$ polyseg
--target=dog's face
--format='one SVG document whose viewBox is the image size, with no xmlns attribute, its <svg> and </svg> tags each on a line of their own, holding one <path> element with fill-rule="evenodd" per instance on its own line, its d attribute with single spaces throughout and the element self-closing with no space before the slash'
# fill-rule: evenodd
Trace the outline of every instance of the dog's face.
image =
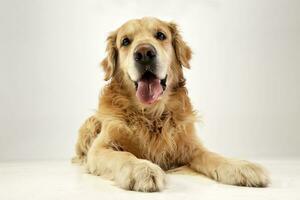
<svg viewBox="0 0 300 200">
<path fill-rule="evenodd" d="M 191 50 L 183 41 L 177 30 L 177 26 L 173 23 L 169 23 L 153 18 L 143 18 L 141 19 L 131 20 L 126 23 L 108 37 L 107 56 L 102 62 L 106 75 L 105 79 L 108 80 L 121 70 L 123 75 L 122 79 L 130 84 L 136 91 L 136 96 L 141 103 L 150 105 L 160 100 L 165 90 L 167 90 L 172 81 L 176 81 L 176 79 L 182 72 L 181 66 L 189 67 L 189 61 L 191 57 Z"/>
</svg>

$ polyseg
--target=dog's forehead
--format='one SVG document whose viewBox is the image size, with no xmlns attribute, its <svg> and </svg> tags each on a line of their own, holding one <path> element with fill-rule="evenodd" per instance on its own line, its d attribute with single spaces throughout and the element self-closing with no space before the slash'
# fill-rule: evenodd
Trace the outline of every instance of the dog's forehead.
<svg viewBox="0 0 300 200">
<path fill-rule="evenodd" d="M 137 19 L 136 19 L 128 21 L 124 24 L 118 29 L 118 38 L 122 37 L 125 35 L 135 35 L 135 34 L 143 32 L 144 33 L 148 32 L 150 33 L 154 31 L 152 30 L 164 29 L 162 30 L 168 31 L 165 29 L 168 29 L 166 23 L 162 21 L 155 18 L 145 17 L 147 18 Z"/>
</svg>

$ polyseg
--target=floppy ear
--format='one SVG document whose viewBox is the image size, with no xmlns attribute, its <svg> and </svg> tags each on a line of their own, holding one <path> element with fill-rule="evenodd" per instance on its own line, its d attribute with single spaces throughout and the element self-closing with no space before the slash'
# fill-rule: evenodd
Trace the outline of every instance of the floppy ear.
<svg viewBox="0 0 300 200">
<path fill-rule="evenodd" d="M 179 63 L 183 66 L 187 68 L 190 68 L 189 62 L 192 56 L 192 52 L 190 47 L 184 42 L 181 35 L 180 34 L 177 24 L 170 22 L 169 25 L 172 35 L 172 41 L 173 47 L 175 51 L 176 57 Z"/>
<path fill-rule="evenodd" d="M 111 79 L 116 69 L 118 52 L 117 50 L 116 43 L 116 32 L 111 32 L 107 39 L 107 45 L 106 50 L 107 56 L 102 60 L 101 65 L 102 66 L 105 73 L 105 75 L 104 80 L 108 80 Z"/>
</svg>

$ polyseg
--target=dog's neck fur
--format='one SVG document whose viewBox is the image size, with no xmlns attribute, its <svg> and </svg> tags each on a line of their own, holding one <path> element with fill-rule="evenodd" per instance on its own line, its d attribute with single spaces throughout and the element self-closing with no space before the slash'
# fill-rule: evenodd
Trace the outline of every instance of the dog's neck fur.
<svg viewBox="0 0 300 200">
<path fill-rule="evenodd" d="M 168 74 L 167 87 L 160 100 L 151 105 L 145 105 L 138 101 L 134 84 L 121 68 L 117 67 L 113 76 L 108 84 L 104 88 L 100 97 L 98 114 L 106 116 L 115 116 L 122 115 L 128 111 L 133 112 L 136 114 L 141 115 L 150 120 L 154 120 L 159 119 L 163 116 L 167 115 L 177 122 L 179 124 L 184 123 L 188 121 L 192 122 L 196 121 L 196 116 L 189 99 L 185 85 L 186 84 L 181 64 L 175 59 L 174 60 L 169 67 Z"/>
</svg>

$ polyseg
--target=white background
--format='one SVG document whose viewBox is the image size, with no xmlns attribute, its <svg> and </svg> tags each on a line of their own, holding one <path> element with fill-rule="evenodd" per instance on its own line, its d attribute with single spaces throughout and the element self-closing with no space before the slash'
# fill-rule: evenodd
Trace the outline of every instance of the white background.
<svg viewBox="0 0 300 200">
<path fill-rule="evenodd" d="M 83 121 L 97 109 L 98 95 L 104 84 L 103 73 L 99 68 L 99 64 L 104 55 L 106 35 L 129 19 L 145 16 L 155 16 L 165 20 L 173 20 L 180 25 L 184 38 L 194 50 L 191 70 L 186 70 L 187 84 L 192 101 L 202 119 L 198 125 L 199 135 L 210 149 L 229 156 L 237 157 L 266 158 L 277 157 L 286 158 L 300 156 L 300 5 L 300 1 L 272 0 L 196 0 L 192 1 L 156 0 L 149 1 L 137 0 L 104 1 L 44 0 L 0 1 L 0 160 L 36 160 L 68 159 L 73 155 L 78 129 Z"/>
</svg>

